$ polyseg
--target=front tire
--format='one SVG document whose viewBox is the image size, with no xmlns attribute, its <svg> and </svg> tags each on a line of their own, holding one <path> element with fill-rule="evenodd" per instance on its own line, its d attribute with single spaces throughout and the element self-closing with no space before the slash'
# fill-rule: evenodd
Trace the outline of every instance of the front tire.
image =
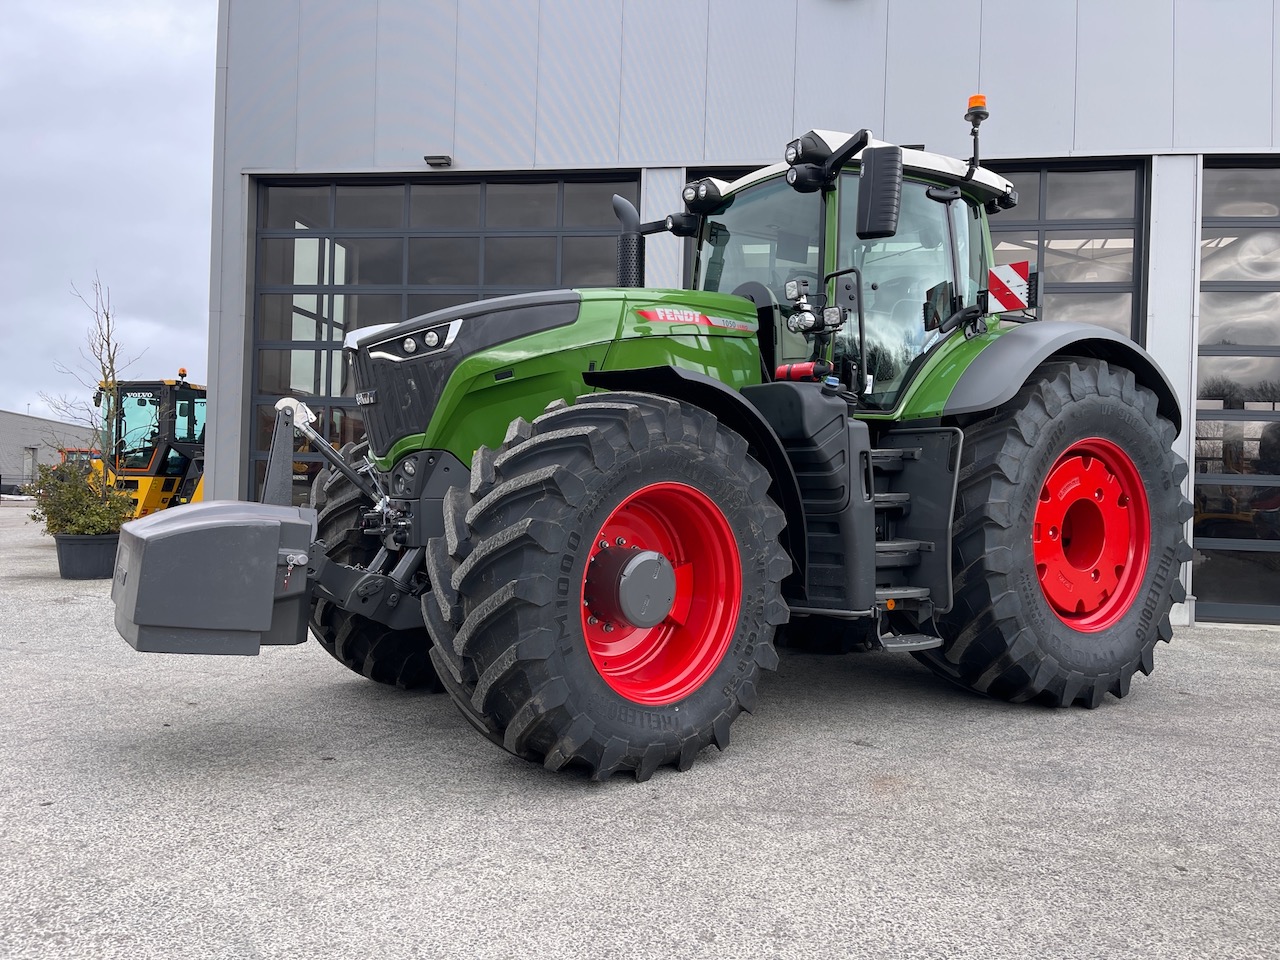
<svg viewBox="0 0 1280 960">
<path fill-rule="evenodd" d="M 773 629 L 788 618 L 779 588 L 791 565 L 779 541 L 784 516 L 767 495 L 769 476 L 747 453 L 747 443 L 704 411 L 665 398 L 617 393 L 580 397 L 575 405 L 554 404 L 532 424 L 516 420 L 499 451 L 477 451 L 464 531 L 455 530 L 428 548 L 433 581 L 448 579 L 428 620 L 438 644 L 437 660 L 447 671 L 446 685 L 470 722 L 506 750 L 554 769 L 581 765 L 597 780 L 627 770 L 643 781 L 664 764 L 686 769 L 707 744 L 728 747 L 730 726 L 741 711 L 755 708 L 759 670 L 776 668 Z"/>
<path fill-rule="evenodd" d="M 419 688 L 434 692 L 442 689 L 429 655 L 430 639 L 424 630 L 391 630 L 385 625 L 342 609 L 327 600 L 313 598 L 309 623 L 312 634 L 328 653 L 349 669 L 373 681 L 406 689 Z M 360 532 L 359 525 L 361 514 L 373 505 L 351 481 L 335 470 L 327 468 L 319 473 L 313 484 L 310 503 L 317 511 L 317 539 L 324 541 L 328 559 L 342 564 L 364 566 L 376 555 L 376 541 Z M 347 444 L 341 452 L 348 463 L 355 464 L 363 460 L 367 444 Z"/>
<path fill-rule="evenodd" d="M 1001 699 L 1096 707 L 1108 693 L 1125 697 L 1134 672 L 1151 673 L 1156 640 L 1171 640 L 1170 607 L 1186 597 L 1178 573 L 1191 552 L 1183 533 L 1192 508 L 1179 489 L 1188 466 L 1170 450 L 1177 431 L 1158 412 L 1155 394 L 1136 383 L 1132 372 L 1095 359 L 1042 364 L 1015 398 L 985 420 L 966 427 L 953 532 L 955 595 L 953 609 L 939 620 L 945 646 L 915 655 L 940 675 L 970 689 Z"/>
</svg>

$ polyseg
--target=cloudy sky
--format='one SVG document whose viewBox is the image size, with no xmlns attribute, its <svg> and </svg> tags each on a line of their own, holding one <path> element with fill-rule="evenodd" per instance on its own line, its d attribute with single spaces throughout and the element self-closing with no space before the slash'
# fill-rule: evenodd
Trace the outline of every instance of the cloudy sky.
<svg viewBox="0 0 1280 960">
<path fill-rule="evenodd" d="M 171 377 L 185 365 L 192 381 L 203 382 L 207 368 L 210 218 L 217 0 L 4 0 L 0 47 L 0 225 L 0 286 L 7 300 L 0 308 L 0 409 L 50 416 L 41 394 L 85 396 L 89 393 L 56 365 L 77 366 L 92 315 L 72 294 L 72 284 L 91 298 L 95 273 L 110 289 L 124 354 L 139 357 L 127 373 L 137 378 Z"/>
</svg>

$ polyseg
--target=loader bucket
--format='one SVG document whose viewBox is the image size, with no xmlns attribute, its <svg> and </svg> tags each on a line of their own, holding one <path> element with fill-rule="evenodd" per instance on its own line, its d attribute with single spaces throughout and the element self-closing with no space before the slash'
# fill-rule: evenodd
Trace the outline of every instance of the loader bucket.
<svg viewBox="0 0 1280 960">
<path fill-rule="evenodd" d="M 126 523 L 121 531 L 112 591 L 117 631 L 137 650 L 147 652 L 256 655 L 262 645 L 297 644 L 305 641 L 310 599 L 306 562 L 315 527 L 315 510 L 233 501 L 211 501 L 178 507 Z"/>
</svg>

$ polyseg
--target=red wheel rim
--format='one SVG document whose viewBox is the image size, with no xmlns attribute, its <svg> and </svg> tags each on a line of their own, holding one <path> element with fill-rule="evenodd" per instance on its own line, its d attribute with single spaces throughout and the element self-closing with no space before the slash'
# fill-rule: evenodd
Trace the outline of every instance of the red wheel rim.
<svg viewBox="0 0 1280 960">
<path fill-rule="evenodd" d="M 1140 593 L 1150 547 L 1150 522 L 1147 496 L 1138 471 L 1130 457 L 1117 445 L 1102 438 L 1089 438 L 1074 444 L 1056 460 L 1040 492 L 1032 531 L 1034 561 L 1043 595 L 1059 620 L 1078 631 L 1095 632 L 1109 628 L 1125 615 Z"/>
<path fill-rule="evenodd" d="M 583 580 L 581 621 L 587 649 L 595 668 L 612 689 L 632 702 L 659 706 L 677 701 L 698 690 L 724 658 L 735 632 L 742 598 L 741 564 L 736 539 L 722 511 L 703 492 L 682 483 L 667 482 L 646 486 L 627 497 L 606 519 L 594 539 Z M 598 616 L 607 605 L 590 596 L 590 571 L 605 550 L 650 551 L 665 558 L 674 570 L 674 599 L 665 618 L 655 626 L 639 627 Z"/>
</svg>

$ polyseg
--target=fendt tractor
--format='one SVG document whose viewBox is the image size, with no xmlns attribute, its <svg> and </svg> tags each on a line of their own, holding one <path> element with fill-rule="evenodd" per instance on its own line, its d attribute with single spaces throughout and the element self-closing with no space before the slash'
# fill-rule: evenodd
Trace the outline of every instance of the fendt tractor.
<svg viewBox="0 0 1280 960">
<path fill-rule="evenodd" d="M 205 386 L 186 382 L 186 368 L 180 368 L 178 379 L 117 381 L 112 392 L 105 383 L 100 383 L 93 399 L 105 432 L 112 440 L 113 454 L 105 459 L 95 453 L 90 468 L 114 487 L 128 494 L 133 502 L 135 518 L 203 499 L 204 437 L 207 398 Z"/>
<path fill-rule="evenodd" d="M 1026 302 L 1028 268 L 994 265 L 987 218 L 1017 203 L 1011 183 L 979 165 L 978 126 L 989 114 L 978 97 L 969 103 L 973 156 L 966 162 L 854 135 L 812 130 L 785 146 L 785 160 L 729 183 L 705 178 L 683 187 L 683 210 L 648 224 L 620 197 L 619 286 L 508 296 L 349 333 L 345 343 L 368 439 L 337 452 L 321 441 L 303 402 L 282 399 L 261 503 L 212 501 L 163 512 L 125 525 L 112 592 L 119 632 L 139 651 L 256 655 L 262 645 L 303 643 L 309 631 L 344 666 L 382 684 L 443 688 L 477 731 L 514 754 L 553 769 L 579 767 L 598 779 L 626 770 L 642 781 L 666 764 L 685 770 L 710 743 L 726 749 L 735 717 L 756 710 L 761 672 L 776 668 L 781 638 L 811 646 L 909 652 L 946 680 L 994 698 L 1094 707 L 1152 669 L 1154 643 L 1169 640 L 1191 507 L 1180 491 L 1188 467 L 1170 449 L 1182 423 L 1175 392 L 1151 357 L 1128 339 L 1093 325 L 1036 321 Z M 644 236 L 664 230 L 693 242 L 690 289 L 644 288 Z M 306 507 L 290 505 L 294 432 L 303 433 L 328 460 Z"/>
</svg>

